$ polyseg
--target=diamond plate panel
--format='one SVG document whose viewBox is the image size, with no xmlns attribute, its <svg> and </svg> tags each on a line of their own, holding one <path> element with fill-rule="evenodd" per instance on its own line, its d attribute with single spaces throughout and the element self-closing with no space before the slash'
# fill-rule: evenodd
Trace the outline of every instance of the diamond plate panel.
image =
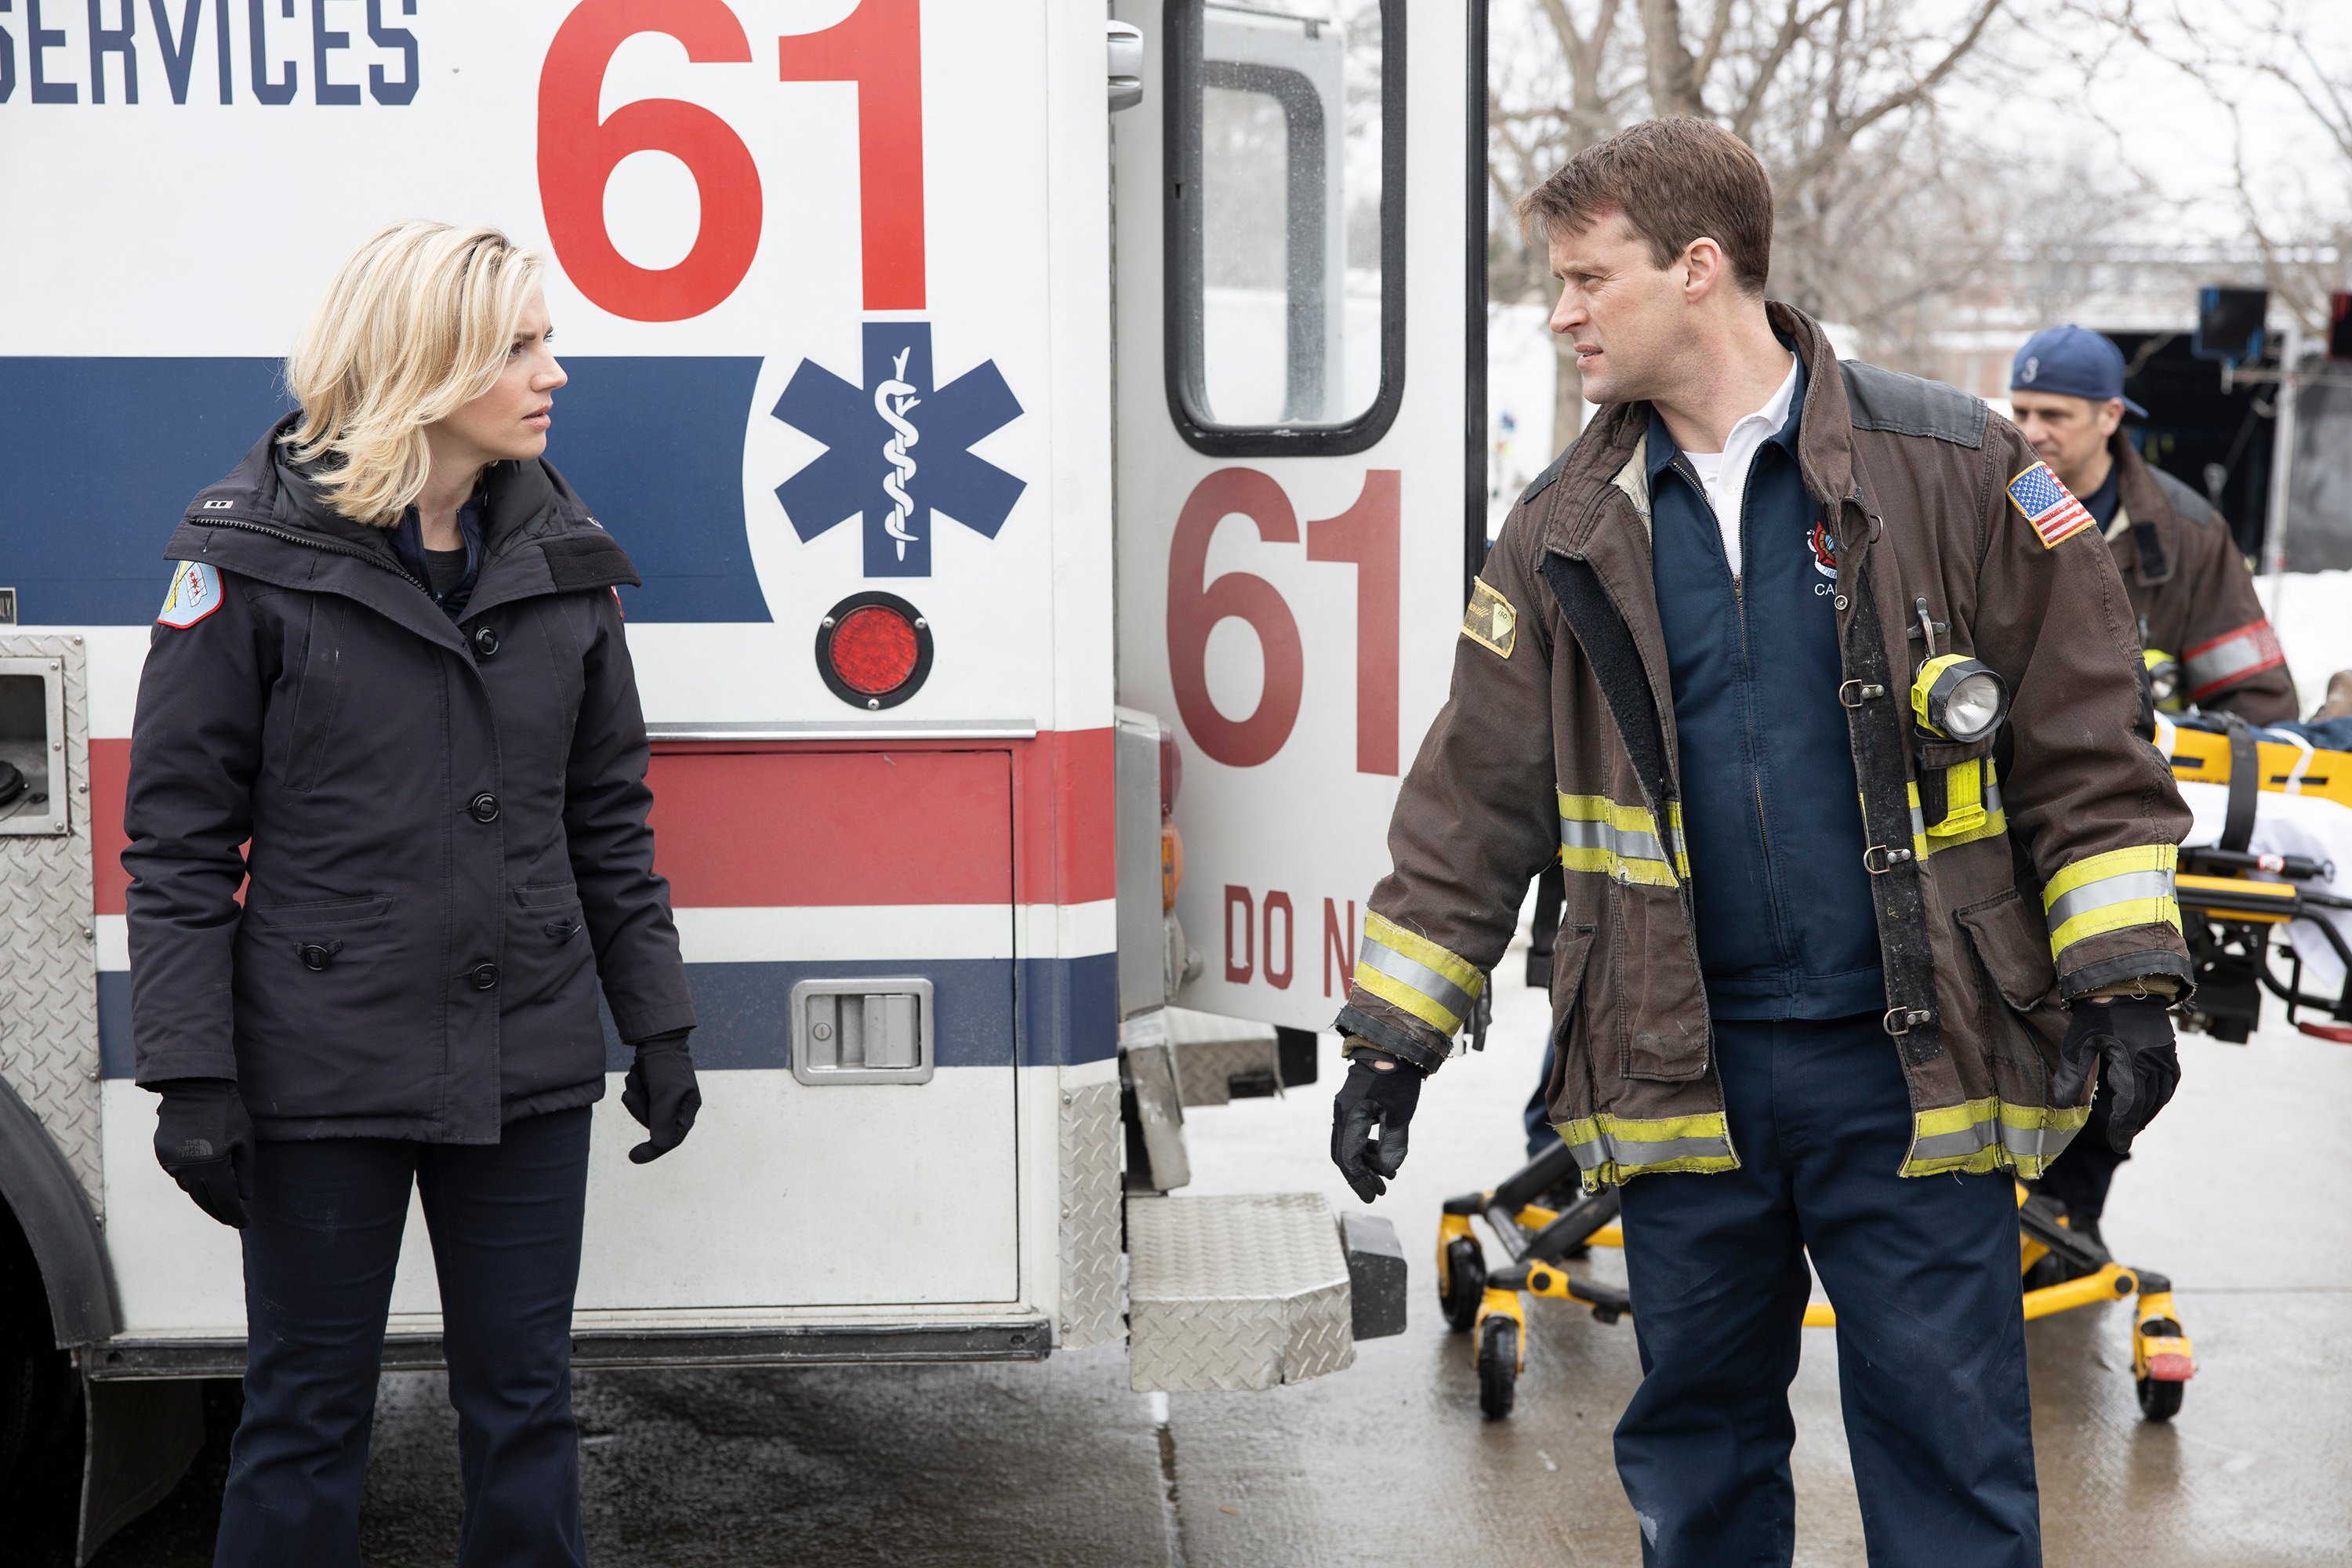
<svg viewBox="0 0 2352 1568">
<path fill-rule="evenodd" d="M 1208 1197 L 1133 1197 L 1129 1201 L 1130 1384 L 1139 1391 L 1236 1391 L 1263 1389 L 1336 1372 L 1352 1363 L 1351 1296 L 1346 1260 L 1333 1216 L 1322 1198 L 1310 1193 Z"/>
<path fill-rule="evenodd" d="M 80 637 L 0 635 L 0 657 L 55 659 L 62 666 L 66 728 L 61 787 L 68 792 L 69 835 L 0 836 L 0 1076 L 25 1100 L 64 1153 L 94 1214 L 103 1224 L 92 862 L 89 826 L 85 655 Z"/>
<path fill-rule="evenodd" d="M 1122 1134 L 1119 1089 L 1116 1080 L 1063 1088 L 1060 1126 L 1060 1320 L 1055 1347 L 1076 1350 L 1120 1339 L 1119 1292 L 1121 1259 L 1120 1157 Z"/>
</svg>

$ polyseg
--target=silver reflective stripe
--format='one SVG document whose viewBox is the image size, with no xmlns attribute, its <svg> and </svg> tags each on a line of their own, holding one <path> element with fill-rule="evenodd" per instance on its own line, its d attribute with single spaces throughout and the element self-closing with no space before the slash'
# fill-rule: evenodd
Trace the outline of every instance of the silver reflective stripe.
<svg viewBox="0 0 2352 1568">
<path fill-rule="evenodd" d="M 1565 847 L 1603 849 L 1628 860 L 1640 859 L 1664 863 L 1668 859 L 1657 836 L 1637 830 L 1620 829 L 1609 823 L 1570 818 L 1561 819 L 1561 842 Z"/>
<path fill-rule="evenodd" d="M 2054 1158 L 2071 1142 L 2079 1129 L 2052 1126 L 2034 1128 L 2014 1127 L 2004 1121 L 2000 1126 L 2001 1141 L 2011 1155 L 2021 1160 L 2047 1160 Z"/>
<path fill-rule="evenodd" d="M 2063 894 L 2053 900 L 2047 912 L 2047 927 L 2054 932 L 2071 920 L 2092 910 L 2133 900 L 2175 897 L 2174 871 L 2168 869 L 2121 873 L 2092 881 Z"/>
<path fill-rule="evenodd" d="M 1359 949 L 1359 963 L 1398 981 L 1430 999 L 1458 1020 L 1470 1018 L 1475 1000 L 1444 974 L 1388 947 L 1367 934 L 1361 939 Z"/>
<path fill-rule="evenodd" d="M 1949 1132 L 1922 1137 L 1916 1140 L 1912 1152 L 1912 1159 L 1924 1161 L 1971 1155 L 1989 1146 L 1993 1139 L 1992 1123 L 1989 1121 Z"/>
<path fill-rule="evenodd" d="M 2214 646 L 2190 656 L 2184 661 L 2189 686 L 2196 690 L 2203 690 L 2262 666 L 2273 657 L 2274 637 L 2264 639 L 2254 628 L 2251 627 Z"/>
<path fill-rule="evenodd" d="M 2039 1128 L 2015 1127 L 1995 1116 L 1957 1131 L 1916 1139 L 1910 1157 L 1921 1161 L 1970 1156 L 1991 1145 L 1996 1135 L 2011 1157 L 2026 1160 L 2054 1158 L 2073 1139 L 2079 1129 L 2050 1126 Z"/>
<path fill-rule="evenodd" d="M 1571 1146 L 1571 1152 L 1581 1169 L 1592 1169 L 1612 1161 L 1623 1167 L 1645 1166 L 1687 1158 L 1727 1157 L 1731 1152 L 1727 1139 L 1719 1137 L 1699 1137 L 1654 1142 L 1639 1142 L 1619 1139 L 1604 1132 L 1591 1142 Z"/>
</svg>

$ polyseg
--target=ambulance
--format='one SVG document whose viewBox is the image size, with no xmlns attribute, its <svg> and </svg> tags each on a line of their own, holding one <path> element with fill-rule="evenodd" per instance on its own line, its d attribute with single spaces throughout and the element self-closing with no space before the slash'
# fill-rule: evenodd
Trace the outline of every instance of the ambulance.
<svg viewBox="0 0 2352 1568">
<path fill-rule="evenodd" d="M 1345 991 L 1400 776 L 1439 705 L 1484 521 L 1484 0 L 0 0 L 0 1497 L 51 1472 L 80 1412 L 82 1555 L 172 1488 L 200 1439 L 199 1381 L 240 1373 L 244 1315 L 237 1238 L 189 1204 L 153 1160 L 154 1099 L 134 1085 L 121 825 L 134 702 L 177 518 L 287 406 L 279 359 L 340 258 L 386 221 L 493 223 L 545 254 L 562 388 L 549 452 L 644 578 L 620 594 L 652 738 L 653 823 L 695 993 L 704 1110 L 677 1155 L 633 1168 L 616 1088 L 598 1109 L 574 1344 L 581 1367 L 1023 1360 L 1124 1340 L 1137 1388 L 1260 1388 L 1345 1367 L 1357 1338 L 1402 1327 L 1403 1264 L 1385 1226 L 1304 1194 L 1185 1196 L 1184 1108 L 1301 1083 Z M 437 1304 L 425 1226 L 410 1216 L 384 1365 L 437 1365 Z"/>
</svg>

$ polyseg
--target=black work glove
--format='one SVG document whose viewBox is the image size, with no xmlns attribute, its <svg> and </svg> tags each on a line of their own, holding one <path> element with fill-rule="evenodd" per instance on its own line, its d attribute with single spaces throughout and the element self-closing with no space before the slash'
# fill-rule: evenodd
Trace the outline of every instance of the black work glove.
<svg viewBox="0 0 2352 1568">
<path fill-rule="evenodd" d="M 154 1087 L 161 1097 L 154 1143 L 158 1162 L 205 1213 L 224 1225 L 241 1229 L 247 1223 L 246 1201 L 254 1196 L 254 1130 L 234 1080 L 213 1079 L 169 1080 Z"/>
<path fill-rule="evenodd" d="M 1351 1058 L 1349 1074 L 1335 1097 L 1331 1158 L 1354 1192 L 1368 1205 L 1386 1192 L 1386 1178 L 1395 1177 L 1407 1153 L 1409 1122 L 1414 1111 L 1424 1075 L 1420 1069 L 1387 1054 L 1360 1047 Z M 1377 1143 L 1371 1137 L 1377 1126 Z"/>
<path fill-rule="evenodd" d="M 625 1079 L 622 1100 L 628 1112 L 650 1131 L 651 1138 L 630 1150 L 629 1160 L 642 1165 L 681 1144 L 695 1122 L 701 1100 L 685 1030 L 638 1042 L 635 1060 Z"/>
<path fill-rule="evenodd" d="M 2107 1139 L 2116 1153 L 2129 1153 L 2132 1142 L 2169 1100 L 2181 1075 L 2168 1005 L 2160 1000 L 2126 997 L 2109 1002 L 2078 1002 L 2074 1005 L 2053 1086 L 2053 1100 L 2062 1108 L 2075 1105 L 2100 1063 L 2105 1062 L 2104 1088 L 2112 1098 Z"/>
</svg>

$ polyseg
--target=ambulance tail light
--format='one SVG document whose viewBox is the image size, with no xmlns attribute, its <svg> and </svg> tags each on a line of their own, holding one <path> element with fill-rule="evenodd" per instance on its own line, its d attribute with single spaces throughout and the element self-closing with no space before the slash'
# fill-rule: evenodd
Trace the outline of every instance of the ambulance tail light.
<svg viewBox="0 0 2352 1568">
<path fill-rule="evenodd" d="M 854 706 L 874 710 L 898 705 L 914 695 L 927 679 L 932 660 L 932 641 L 927 619 L 909 603 L 893 595 L 876 592 L 857 595 L 838 603 L 821 621 L 815 643 L 815 659 L 820 676 L 835 695 Z"/>
<path fill-rule="evenodd" d="M 1172 912 L 1182 883 L 1184 868 L 1184 854 L 1181 837 L 1171 818 L 1163 816 L 1161 829 L 1163 914 Z"/>
</svg>

